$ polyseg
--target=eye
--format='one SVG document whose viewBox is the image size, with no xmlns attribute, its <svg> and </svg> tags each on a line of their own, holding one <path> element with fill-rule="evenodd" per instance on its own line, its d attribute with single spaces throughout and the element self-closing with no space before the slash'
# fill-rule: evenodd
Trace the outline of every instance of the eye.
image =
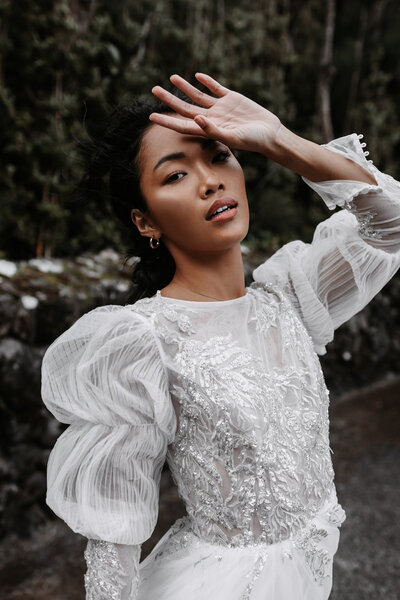
<svg viewBox="0 0 400 600">
<path fill-rule="evenodd" d="M 222 162 L 228 158 L 229 158 L 230 154 L 228 151 L 224 150 L 220 152 L 219 152 L 214 159 L 213 162 Z"/>
<path fill-rule="evenodd" d="M 177 172 L 173 173 L 169 176 L 166 179 L 164 183 L 169 183 L 180 180 L 179 179 L 178 176 L 180 175 L 184 176 L 186 174 L 183 172 Z"/>
</svg>

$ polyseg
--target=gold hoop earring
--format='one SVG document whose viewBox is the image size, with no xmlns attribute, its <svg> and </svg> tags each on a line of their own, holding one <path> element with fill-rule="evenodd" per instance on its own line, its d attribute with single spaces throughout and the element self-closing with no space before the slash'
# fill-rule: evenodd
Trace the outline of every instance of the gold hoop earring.
<svg viewBox="0 0 400 600">
<path fill-rule="evenodd" d="M 150 246 L 152 249 L 156 249 L 158 248 L 160 243 L 159 239 L 151 237 L 149 241 L 150 245 Z M 156 243 L 156 245 L 153 245 L 154 239 Z"/>
</svg>

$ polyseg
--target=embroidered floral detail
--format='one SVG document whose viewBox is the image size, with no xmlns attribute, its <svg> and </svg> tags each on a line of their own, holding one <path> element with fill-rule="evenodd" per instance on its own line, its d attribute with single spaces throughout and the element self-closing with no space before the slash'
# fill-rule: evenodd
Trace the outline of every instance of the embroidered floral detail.
<svg viewBox="0 0 400 600">
<path fill-rule="evenodd" d="M 378 213 L 377 211 L 369 210 L 362 213 L 358 210 L 354 203 L 354 199 L 353 198 L 345 201 L 344 205 L 350 212 L 356 216 L 358 223 L 358 229 L 361 236 L 366 238 L 381 239 L 383 238 L 383 234 L 375 229 L 371 222 Z"/>
<path fill-rule="evenodd" d="M 180 333 L 190 336 L 196 333 L 196 329 L 193 327 L 192 322 L 187 314 L 183 311 L 179 311 L 171 305 L 163 300 L 158 289 L 156 296 L 151 298 L 144 298 L 138 301 L 134 305 L 134 310 L 146 315 L 152 322 L 156 330 L 159 337 L 168 344 L 175 344 L 178 342 Z M 175 328 L 171 328 L 170 324 L 175 325 Z"/>
<path fill-rule="evenodd" d="M 195 329 L 193 328 L 190 320 L 186 314 L 180 313 L 171 307 L 167 306 L 163 310 L 163 314 L 168 320 L 172 322 L 176 322 L 179 330 L 184 333 L 191 334 L 196 333 Z"/>
<path fill-rule="evenodd" d="M 294 544 L 296 548 L 301 549 L 304 553 L 306 562 L 310 569 L 315 580 L 319 585 L 323 584 L 325 578 L 329 576 L 329 574 L 326 570 L 326 566 L 331 563 L 331 557 L 329 553 L 326 549 L 320 547 L 319 544 L 328 534 L 325 529 L 318 529 L 314 523 L 313 523 L 299 532 L 294 538 Z"/>
<path fill-rule="evenodd" d="M 244 548 L 250 545 L 265 548 L 274 543 L 289 540 L 305 528 L 324 503 L 334 478 L 329 445 L 329 397 L 318 358 L 315 354 L 312 341 L 288 294 L 274 284 L 254 282 L 248 288 L 247 302 L 240 306 L 247 318 L 243 324 L 244 338 L 240 338 L 240 327 L 231 329 L 230 318 L 241 318 L 232 306 L 222 312 L 205 306 L 198 310 L 189 305 L 178 305 L 157 296 L 136 308 L 150 318 L 168 356 L 170 373 L 170 392 L 179 422 L 174 441 L 168 446 L 167 461 L 188 515 L 157 556 L 173 553 L 199 539 L 214 545 L 218 556 L 218 547 Z M 253 346 L 242 343 L 250 334 Z"/>
<path fill-rule="evenodd" d="M 168 538 L 164 542 L 158 550 L 156 548 L 155 559 L 156 561 L 174 554 L 182 549 L 186 548 L 196 540 L 195 536 L 193 534 L 189 529 L 189 521 L 188 517 L 182 517 L 177 519 L 170 529 Z"/>
<path fill-rule="evenodd" d="M 346 514 L 343 508 L 339 503 L 332 508 L 328 514 L 328 521 L 333 525 L 338 527 L 344 522 L 346 518 Z"/>
<path fill-rule="evenodd" d="M 86 592 L 86 600 L 120 600 L 122 591 L 127 583 L 126 580 L 127 575 L 120 562 L 118 554 L 114 544 L 109 542 L 98 540 L 89 540 L 84 555 L 87 565 L 87 571 L 84 577 L 84 581 Z"/>
<path fill-rule="evenodd" d="M 249 323 L 254 322 L 257 330 L 264 332 L 272 326 L 276 325 L 276 321 L 279 310 L 278 304 L 275 298 L 273 300 L 272 293 L 269 299 L 266 293 L 265 295 L 265 291 L 274 292 L 277 294 L 275 287 L 257 282 L 252 282 L 249 288 L 256 290 L 261 288 L 262 300 L 260 309 L 249 321 Z"/>
<path fill-rule="evenodd" d="M 326 413 L 321 398 L 309 389 L 307 368 L 287 366 L 266 372 L 260 359 L 237 344 L 232 335 L 212 337 L 207 343 L 191 338 L 181 343 L 179 352 L 174 356 L 179 374 L 171 392 L 180 404 L 180 424 L 174 441 L 167 456 L 172 474 L 191 519 L 194 533 L 206 541 L 237 547 L 255 543 L 273 543 L 287 538 L 301 528 L 319 508 L 333 475 L 327 442 Z M 304 397 L 304 406 L 299 410 L 300 397 Z M 299 464 L 303 472 L 300 477 Z"/>
<path fill-rule="evenodd" d="M 251 570 L 247 575 L 250 579 L 249 583 L 247 584 L 244 592 L 240 600 L 249 600 L 254 586 L 262 571 L 268 558 L 268 553 L 264 552 L 263 554 L 259 556 L 254 566 Z"/>
</svg>

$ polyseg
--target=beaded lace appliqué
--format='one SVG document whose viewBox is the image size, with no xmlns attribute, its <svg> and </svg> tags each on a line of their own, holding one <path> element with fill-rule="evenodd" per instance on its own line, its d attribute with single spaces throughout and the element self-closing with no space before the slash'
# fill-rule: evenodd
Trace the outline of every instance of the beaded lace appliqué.
<svg viewBox="0 0 400 600">
<path fill-rule="evenodd" d="M 86 593 L 86 600 L 120 600 L 122 591 L 126 583 L 126 574 L 120 562 L 118 553 L 113 543 L 100 540 L 89 540 L 84 555 L 87 565 L 87 571 L 84 578 Z"/>
<path fill-rule="evenodd" d="M 304 525 L 319 507 L 333 478 L 329 452 L 327 421 L 327 404 L 322 401 L 318 390 L 310 389 L 307 368 L 282 367 L 267 372 L 258 358 L 237 345 L 231 335 L 214 337 L 207 342 L 190 339 L 181 344 L 175 358 L 180 375 L 171 392 L 180 404 L 180 425 L 168 455 L 171 471 L 192 520 L 192 526 L 195 533 L 208 541 L 234 546 L 241 546 L 257 542 L 273 543 L 287 538 Z M 289 395 L 297 399 L 292 405 L 285 400 Z"/>
<path fill-rule="evenodd" d="M 262 571 L 267 561 L 268 557 L 268 553 L 264 551 L 258 558 L 255 564 L 249 573 L 248 576 L 250 580 L 246 586 L 245 590 L 240 600 L 250 600 L 252 591 L 256 582 Z"/>
<path fill-rule="evenodd" d="M 312 341 L 291 303 L 282 291 L 269 284 L 255 283 L 251 287 L 257 299 L 257 313 L 250 314 L 249 323 L 260 336 L 278 335 L 284 352 L 294 357 L 293 361 L 266 368 L 259 355 L 240 345 L 232 334 L 210 336 L 207 340 L 199 338 L 189 312 L 178 310 L 156 298 L 141 307 L 153 314 L 155 328 L 162 341 L 173 346 L 174 376 L 170 389 L 171 395 L 179 409 L 179 424 L 175 439 L 169 447 L 167 457 L 172 475 L 189 514 L 176 524 L 176 531 L 156 557 L 172 554 L 200 539 L 214 545 L 217 557 L 220 548 L 257 546 L 259 552 L 241 600 L 247 600 L 268 558 L 268 545 L 286 540 L 304 552 L 305 559 L 316 581 L 322 584 L 329 555 L 319 544 L 327 532 L 309 524 L 330 492 L 334 476 L 329 449 L 329 396 L 318 359 L 312 363 Z M 330 518 L 338 523 L 340 515 L 333 510 Z M 264 292 L 274 293 L 269 298 Z"/>
<path fill-rule="evenodd" d="M 345 201 L 344 205 L 347 210 L 356 216 L 358 223 L 358 230 L 361 236 L 365 238 L 379 239 L 383 239 L 383 234 L 375 229 L 372 223 L 371 223 L 378 212 L 376 211 L 369 210 L 362 213 L 358 210 L 354 203 L 353 199 Z"/>
</svg>

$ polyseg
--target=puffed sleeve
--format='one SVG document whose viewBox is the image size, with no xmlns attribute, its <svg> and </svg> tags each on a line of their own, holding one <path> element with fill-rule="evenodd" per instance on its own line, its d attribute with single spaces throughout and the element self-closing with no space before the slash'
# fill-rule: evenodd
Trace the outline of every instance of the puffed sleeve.
<svg viewBox="0 0 400 600">
<path fill-rule="evenodd" d="M 58 439 L 50 454 L 47 469 L 47 505 L 74 530 L 90 539 L 85 554 L 88 566 L 85 581 L 88 599 L 135 597 L 133 589 L 128 596 L 123 596 L 121 583 L 127 574 L 137 577 L 140 544 L 150 537 L 157 521 L 159 484 L 168 444 L 173 440 L 176 424 L 160 343 L 147 319 L 127 307 L 109 306 L 96 309 L 83 316 L 47 349 L 42 364 L 42 398 L 49 411 L 60 421 L 70 425 Z M 121 589 L 121 597 L 115 591 Z"/>
<path fill-rule="evenodd" d="M 318 193 L 329 209 L 342 208 L 317 226 L 311 243 L 305 243 L 300 240 L 289 242 L 253 271 L 253 280 L 278 285 L 286 293 L 300 316 L 313 341 L 316 352 L 321 355 L 326 353 L 325 345 L 333 339 L 335 329 L 361 310 L 383 287 L 393 276 L 400 267 L 400 183 L 387 174 L 380 172 L 367 157 L 368 153 L 363 151 L 364 144 L 359 143 L 362 136 L 354 133 L 331 141 L 324 146 L 331 151 L 338 153 L 359 164 L 374 176 L 376 185 L 350 180 L 334 180 L 315 183 L 303 177 L 304 181 Z"/>
</svg>

